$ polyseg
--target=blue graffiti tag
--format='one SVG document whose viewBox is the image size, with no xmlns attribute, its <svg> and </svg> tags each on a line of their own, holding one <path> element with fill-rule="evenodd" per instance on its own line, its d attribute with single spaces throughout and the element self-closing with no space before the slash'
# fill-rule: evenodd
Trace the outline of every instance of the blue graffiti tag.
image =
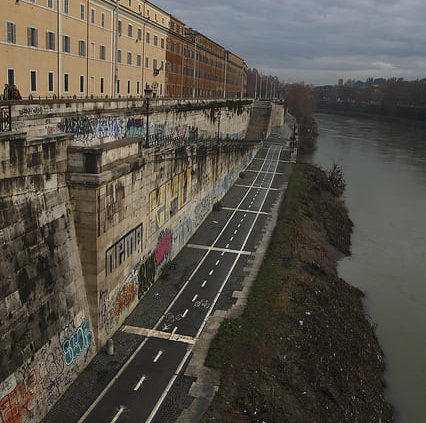
<svg viewBox="0 0 426 423">
<path fill-rule="evenodd" d="M 72 364 L 79 355 L 87 348 L 91 345 L 92 341 L 92 334 L 90 330 L 90 325 L 88 320 L 85 320 L 72 336 L 64 341 L 62 347 L 66 365 L 68 366 Z"/>
</svg>

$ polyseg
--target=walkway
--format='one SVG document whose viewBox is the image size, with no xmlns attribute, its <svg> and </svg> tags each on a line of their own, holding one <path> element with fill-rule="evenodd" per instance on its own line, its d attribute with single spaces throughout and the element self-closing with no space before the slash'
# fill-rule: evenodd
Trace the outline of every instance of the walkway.
<svg viewBox="0 0 426 423">
<path fill-rule="evenodd" d="M 222 201 L 223 207 L 221 211 L 213 212 L 174 261 L 177 265 L 154 285 L 149 293 L 115 336 L 116 357 L 109 357 L 101 351 L 89 367 L 76 381 L 45 419 L 45 422 L 113 423 L 138 422 L 173 422 L 192 401 L 188 391 L 195 379 L 185 375 L 184 370 L 212 311 L 229 309 L 235 301 L 232 294 L 241 289 L 243 281 L 263 234 L 263 229 L 270 218 L 271 211 L 285 188 L 292 159 L 289 149 L 289 141 L 277 136 L 268 140 L 245 172 L 236 182 Z"/>
</svg>

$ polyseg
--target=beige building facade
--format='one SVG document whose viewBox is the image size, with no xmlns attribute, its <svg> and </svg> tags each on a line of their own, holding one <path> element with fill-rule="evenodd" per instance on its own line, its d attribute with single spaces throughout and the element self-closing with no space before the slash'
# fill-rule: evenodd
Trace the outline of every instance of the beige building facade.
<svg viewBox="0 0 426 423">
<path fill-rule="evenodd" d="M 123 97 L 139 97 L 144 95 L 144 88 L 148 85 L 152 88 L 154 97 L 220 98 L 245 96 L 247 66 L 242 59 L 195 30 L 185 28 L 185 24 L 148 1 L 138 0 L 0 0 L 0 25 L 4 26 L 0 34 L 0 84 L 16 85 L 23 98 L 68 97 L 74 98 Z"/>
<path fill-rule="evenodd" d="M 4 30 L 0 32 L 0 76 L 3 83 L 16 84 L 23 97 L 33 96 L 35 98 L 55 95 L 59 97 L 138 96 L 143 95 L 143 88 L 149 83 L 157 96 L 163 96 L 165 91 L 165 75 L 164 66 L 166 51 L 166 41 L 170 18 L 166 12 L 146 1 L 132 0 L 122 0 L 118 3 L 112 0 L 1 0 L 0 5 L 0 17 Z"/>
</svg>

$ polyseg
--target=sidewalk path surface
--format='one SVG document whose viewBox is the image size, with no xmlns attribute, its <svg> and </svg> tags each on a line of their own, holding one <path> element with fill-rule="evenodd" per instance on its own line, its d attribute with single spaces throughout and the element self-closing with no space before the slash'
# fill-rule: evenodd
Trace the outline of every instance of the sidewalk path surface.
<svg viewBox="0 0 426 423">
<path fill-rule="evenodd" d="M 222 200 L 222 209 L 211 213 L 187 245 L 174 260 L 172 266 L 164 272 L 122 327 L 114 336 L 115 356 L 109 356 L 102 350 L 44 419 L 44 423 L 81 423 L 172 422 L 177 421 L 182 412 L 191 408 L 194 398 L 189 391 L 198 376 L 188 376 L 185 371 L 193 355 L 193 351 L 211 314 L 231 309 L 237 300 L 235 293 L 242 291 L 245 277 L 249 274 L 267 227 L 270 233 L 271 210 L 276 209 L 286 187 L 295 153 L 290 151 L 290 130 L 286 125 L 281 131 L 268 139 L 249 166 Z M 201 413 L 198 405 L 193 415 L 179 421 L 193 421 Z M 204 408 L 209 403 L 205 397 Z"/>
</svg>

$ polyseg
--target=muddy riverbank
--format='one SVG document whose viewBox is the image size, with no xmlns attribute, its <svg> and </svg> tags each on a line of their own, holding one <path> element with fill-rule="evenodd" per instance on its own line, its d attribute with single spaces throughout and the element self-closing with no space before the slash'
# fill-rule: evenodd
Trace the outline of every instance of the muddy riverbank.
<svg viewBox="0 0 426 423">
<path fill-rule="evenodd" d="M 208 365 L 221 370 L 221 384 L 212 404 L 201 421 L 240 422 L 336 423 L 349 422 L 392 422 L 392 408 L 384 399 L 384 367 L 383 354 L 376 339 L 373 326 L 365 316 L 362 304 L 362 293 L 338 277 L 336 269 L 337 260 L 349 251 L 352 226 L 338 192 L 329 182 L 325 174 L 313 165 L 299 164 L 295 168 L 287 190 L 270 246 L 249 297 L 246 310 L 240 318 L 224 323 L 211 347 L 207 360 Z"/>
</svg>

